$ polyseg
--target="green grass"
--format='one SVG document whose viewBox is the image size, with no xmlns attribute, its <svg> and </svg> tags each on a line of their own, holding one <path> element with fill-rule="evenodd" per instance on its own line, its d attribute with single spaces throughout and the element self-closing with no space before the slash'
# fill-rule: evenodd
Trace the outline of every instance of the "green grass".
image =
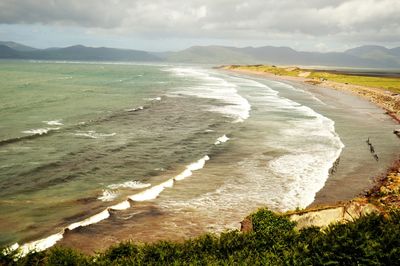
<svg viewBox="0 0 400 266">
<path fill-rule="evenodd" d="M 323 230 L 315 227 L 304 229 L 299 231 L 295 229 L 295 223 L 266 209 L 262 209 L 252 215 L 253 231 L 249 233 L 234 231 L 224 233 L 219 236 L 208 234 L 181 243 L 164 241 L 153 244 L 122 243 L 94 256 L 84 255 L 75 250 L 59 247 L 52 248 L 43 252 L 33 253 L 15 262 L 12 256 L 0 256 L 0 265 L 251 265 L 394 265 L 400 265 L 400 211 L 392 212 L 387 219 L 381 215 L 372 214 L 346 224 L 334 224 Z"/>
<path fill-rule="evenodd" d="M 324 72 L 312 72 L 309 78 L 318 78 L 316 79 L 324 78 L 332 81 L 357 85 L 370 87 L 379 88 L 397 93 L 400 93 L 400 79 L 398 78 L 377 77 L 359 76 L 347 75 L 339 74 L 335 74 Z"/>
<path fill-rule="evenodd" d="M 282 68 L 273 66 L 263 65 L 247 65 L 245 66 L 232 66 L 233 69 L 249 70 L 252 71 L 263 72 L 270 73 L 281 76 L 297 76 L 302 72 L 304 72 L 297 68 L 293 69 L 294 68 Z"/>
<path fill-rule="evenodd" d="M 299 76 L 300 73 L 305 72 L 312 72 L 307 78 L 320 80 L 322 78 L 332 81 L 342 83 L 346 83 L 356 85 L 378 88 L 390 91 L 396 93 L 400 93 L 400 78 L 378 77 L 358 76 L 339 74 L 324 72 L 304 70 L 297 68 L 284 68 L 265 65 L 248 65 L 244 66 L 231 66 L 232 69 L 247 70 L 270 73 L 281 76 Z"/>
</svg>

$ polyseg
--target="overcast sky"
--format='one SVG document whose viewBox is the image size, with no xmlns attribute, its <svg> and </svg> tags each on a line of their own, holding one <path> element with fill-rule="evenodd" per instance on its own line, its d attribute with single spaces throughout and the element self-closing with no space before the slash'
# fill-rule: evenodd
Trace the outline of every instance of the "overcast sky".
<svg viewBox="0 0 400 266">
<path fill-rule="evenodd" d="M 263 45 L 289 46 L 299 50 L 318 51 L 340 51 L 360 45 L 369 44 L 385 45 L 389 48 L 400 45 L 400 0 L 225 0 L 0 0 L 0 40 L 11 40 L 40 48 L 61 47 L 77 44 L 92 46 L 105 46 L 155 51 L 178 50 L 194 45 L 265 46 Z"/>
</svg>

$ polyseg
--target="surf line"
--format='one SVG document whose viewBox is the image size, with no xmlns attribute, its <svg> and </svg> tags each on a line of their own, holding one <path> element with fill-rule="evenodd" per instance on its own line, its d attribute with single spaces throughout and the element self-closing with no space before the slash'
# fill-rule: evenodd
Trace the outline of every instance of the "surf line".
<svg viewBox="0 0 400 266">
<path fill-rule="evenodd" d="M 197 161 L 186 166 L 185 170 L 173 177 L 157 185 L 150 187 L 150 188 L 138 193 L 127 197 L 127 199 L 117 204 L 108 207 L 104 210 L 81 221 L 75 222 L 64 228 L 59 232 L 42 239 L 26 243 L 22 245 L 16 243 L 8 247 L 3 254 L 7 254 L 17 250 L 16 259 L 17 259 L 25 256 L 31 252 L 39 252 L 51 247 L 61 240 L 66 232 L 73 230 L 79 227 L 84 227 L 93 224 L 95 224 L 110 217 L 110 211 L 114 211 L 125 210 L 131 207 L 133 202 L 139 202 L 156 199 L 164 189 L 173 187 L 174 183 L 185 179 L 193 174 L 193 172 L 202 169 L 210 158 L 207 154 Z M 219 145 L 229 140 L 225 135 L 217 139 L 217 142 L 213 145 Z"/>
</svg>

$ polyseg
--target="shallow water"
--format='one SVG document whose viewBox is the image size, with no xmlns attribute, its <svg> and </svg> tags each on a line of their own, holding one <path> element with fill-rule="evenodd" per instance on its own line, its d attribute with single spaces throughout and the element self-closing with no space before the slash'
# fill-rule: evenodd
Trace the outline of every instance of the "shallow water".
<svg viewBox="0 0 400 266">
<path fill-rule="evenodd" d="M 149 241 L 160 239 L 178 239 L 193 236 L 205 231 L 218 232 L 239 226 L 239 222 L 245 215 L 259 207 L 266 206 L 275 210 L 286 210 L 310 205 L 327 180 L 332 165 L 340 155 L 340 162 L 337 172 L 328 180 L 341 180 L 367 163 L 373 171 L 365 171 L 360 174 L 366 177 L 386 168 L 399 148 L 398 140 L 387 132 L 394 123 L 370 106 L 370 120 L 359 119 L 350 108 L 332 105 L 328 95 L 313 95 L 296 86 L 254 78 L 230 75 L 210 69 L 191 66 L 44 63 L 32 62 L 0 62 L 0 77 L 2 81 L 0 114 L 2 118 L 1 131 L 0 180 L 1 228 L 14 228 L 0 231 L 1 244 L 21 243 L 46 237 L 68 228 L 72 230 L 62 235 L 61 244 L 79 246 L 86 250 L 99 249 L 122 239 Z M 379 162 L 373 161 L 365 144 L 366 135 L 376 145 L 380 158 Z"/>
</svg>

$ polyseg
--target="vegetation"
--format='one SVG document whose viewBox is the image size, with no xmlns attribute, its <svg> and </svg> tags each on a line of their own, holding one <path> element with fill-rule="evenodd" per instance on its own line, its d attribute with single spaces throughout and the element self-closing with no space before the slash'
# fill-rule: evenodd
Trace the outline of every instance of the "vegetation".
<svg viewBox="0 0 400 266">
<path fill-rule="evenodd" d="M 378 77 L 351 75 L 333 73 L 309 70 L 305 70 L 295 67 L 284 68 L 272 66 L 264 65 L 248 65 L 246 66 L 232 66 L 229 68 L 237 69 L 246 70 L 269 73 L 281 76 L 293 76 L 297 77 L 302 75 L 301 74 L 305 72 L 309 72 L 306 78 L 317 80 L 327 80 L 342 83 L 346 83 L 356 85 L 378 88 L 380 88 L 391 91 L 395 93 L 400 93 L 400 78 Z"/>
<path fill-rule="evenodd" d="M 235 265 L 246 265 L 250 264 L 259 265 L 400 265 L 400 211 L 393 211 L 387 216 L 373 214 L 345 224 L 334 224 L 325 229 L 314 227 L 303 229 L 299 231 L 295 228 L 295 223 L 266 209 L 262 209 L 251 215 L 253 230 L 247 233 L 232 231 L 224 233 L 219 236 L 208 234 L 182 243 L 170 242 L 160 242 L 153 244 L 146 244 L 122 243 L 94 256 L 85 255 L 71 249 L 60 247 L 52 248 L 43 252 L 33 253 L 14 262 L 13 254 L 5 255 L 0 255 L 0 264 L 5 265 Z"/>
</svg>

